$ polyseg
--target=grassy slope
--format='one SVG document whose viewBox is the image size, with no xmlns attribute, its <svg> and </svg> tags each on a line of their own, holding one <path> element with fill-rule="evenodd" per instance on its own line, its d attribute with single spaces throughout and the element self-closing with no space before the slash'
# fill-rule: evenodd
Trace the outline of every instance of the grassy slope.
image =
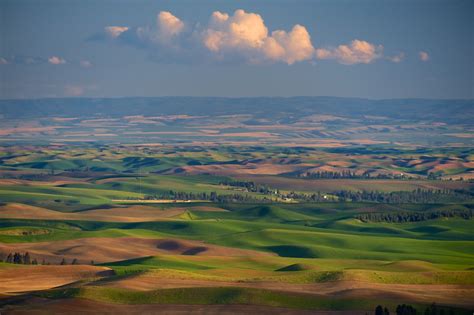
<svg viewBox="0 0 474 315">
<path fill-rule="evenodd" d="M 0 200 L 8 202 L 15 202 L 22 201 L 26 203 L 32 203 L 44 201 L 60 200 L 64 202 L 69 202 L 94 205 L 100 204 L 111 203 L 115 199 L 125 199 L 130 198 L 137 199 L 141 199 L 146 195 L 159 195 L 168 193 L 171 189 L 178 192 L 206 193 L 215 192 L 219 194 L 231 194 L 238 193 L 250 195 L 256 198 L 263 198 L 264 195 L 250 192 L 246 193 L 227 189 L 223 186 L 218 185 L 219 181 L 222 177 L 206 176 L 172 176 L 154 175 L 138 179 L 134 176 L 129 176 L 105 177 L 108 181 L 104 181 L 100 179 L 96 179 L 79 183 L 62 184 L 58 186 L 46 185 L 42 182 L 36 182 L 32 181 L 30 185 L 0 185 Z"/>
<path fill-rule="evenodd" d="M 366 224 L 346 217 L 357 207 L 330 212 L 323 204 L 322 209 L 311 209 L 308 205 L 300 211 L 295 211 L 294 206 L 268 207 L 245 206 L 240 205 L 230 213 L 206 213 L 204 218 L 199 218 L 200 212 L 195 212 L 186 219 L 159 222 L 125 223 L 69 221 L 0 220 L 0 232 L 16 229 L 39 229 L 42 233 L 30 235 L 7 235 L 0 233 L 0 242 L 30 242 L 59 240 L 87 237 L 112 237 L 129 236 L 153 238 L 171 237 L 197 239 L 221 245 L 271 251 L 281 255 L 270 257 L 219 257 L 168 255 L 135 259 L 105 264 L 116 271 L 118 276 L 142 273 L 157 273 L 157 281 L 165 277 L 214 281 L 216 287 L 136 291 L 106 287 L 83 286 L 76 289 L 60 290 L 42 293 L 43 296 L 60 298 L 69 297 L 90 299 L 104 302 L 134 304 L 152 303 L 159 304 L 252 304 L 304 309 L 342 310 L 373 309 L 374 305 L 382 303 L 394 309 L 398 301 L 366 298 L 353 298 L 321 297 L 299 293 L 277 292 L 268 290 L 232 287 L 219 287 L 219 281 L 273 281 L 285 283 L 306 284 L 340 280 L 392 284 L 443 284 L 474 285 L 474 273 L 471 268 L 474 257 L 474 248 L 470 232 L 473 220 L 454 219 L 400 224 Z M 277 271 L 296 264 L 305 267 L 292 271 Z M 421 310 L 426 306 L 410 302 Z M 303 225 L 307 220 L 311 222 L 310 226 Z M 465 314 L 460 309 L 457 314 Z"/>
<path fill-rule="evenodd" d="M 125 223 L 70 221 L 2 220 L 0 227 L 5 228 L 31 227 L 48 228 L 52 233 L 36 235 L 0 235 L 0 241 L 7 242 L 49 241 L 85 237 L 111 237 L 126 236 L 149 237 L 172 237 L 202 240 L 211 243 L 227 246 L 268 251 L 286 257 L 354 259 L 397 260 L 423 260 L 435 263 L 447 263 L 468 264 L 474 260 L 474 247 L 471 232 L 472 220 L 455 219 L 399 224 L 385 224 L 364 223 L 348 218 L 350 211 L 342 210 L 331 214 L 306 211 L 301 212 L 286 208 L 271 206 L 250 206 L 229 212 L 209 213 L 204 215 L 199 212 L 174 220 L 151 222 Z"/>
<path fill-rule="evenodd" d="M 389 300 L 373 300 L 369 298 L 344 298 L 334 297 L 330 298 L 301 293 L 289 293 L 262 289 L 218 287 L 210 288 L 188 288 L 166 289 L 147 291 L 136 291 L 114 288 L 88 286 L 88 287 L 53 290 L 38 295 L 43 297 L 52 298 L 83 298 L 103 302 L 129 304 L 180 304 L 201 305 L 216 304 L 239 305 L 245 304 L 252 305 L 262 305 L 295 309 L 326 310 L 364 310 L 373 309 L 374 304 L 382 304 L 392 309 L 396 308 L 397 303 Z M 415 308 L 424 309 L 429 304 L 412 304 Z M 468 310 L 456 309 L 456 314 L 470 314 Z"/>
</svg>

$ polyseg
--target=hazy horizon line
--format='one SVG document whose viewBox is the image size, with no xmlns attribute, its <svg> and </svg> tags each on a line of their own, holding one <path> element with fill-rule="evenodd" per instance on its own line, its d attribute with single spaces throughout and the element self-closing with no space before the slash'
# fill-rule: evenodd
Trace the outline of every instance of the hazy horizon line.
<svg viewBox="0 0 474 315">
<path fill-rule="evenodd" d="M 205 99 L 203 98 L 226 99 L 240 99 L 279 98 L 283 99 L 300 98 L 324 98 L 347 99 L 354 99 L 374 101 L 395 100 L 415 100 L 448 101 L 474 101 L 474 97 L 470 98 L 441 98 L 419 97 L 405 97 L 383 98 L 375 98 L 352 96 L 343 96 L 321 95 L 304 95 L 282 96 L 271 96 L 267 95 L 255 96 L 214 96 L 210 95 L 206 96 L 182 95 L 164 95 L 160 96 L 73 96 L 51 97 L 37 97 L 15 98 L 0 98 L 0 101 L 17 101 L 40 100 L 59 100 L 63 99 L 68 100 L 95 99 L 135 99 L 140 98 L 144 99 L 173 98 L 198 98 Z"/>
</svg>

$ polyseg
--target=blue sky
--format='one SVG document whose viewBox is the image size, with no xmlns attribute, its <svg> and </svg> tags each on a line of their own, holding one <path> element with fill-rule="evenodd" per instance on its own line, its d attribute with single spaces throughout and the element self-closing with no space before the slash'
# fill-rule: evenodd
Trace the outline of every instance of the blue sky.
<svg viewBox="0 0 474 315">
<path fill-rule="evenodd" d="M 322 95 L 375 98 L 473 98 L 474 84 L 474 1 L 446 0 L 411 0 L 389 1 L 380 0 L 272 1 L 100 1 L 0 0 L 0 98 L 162 96 L 275 96 Z"/>
</svg>

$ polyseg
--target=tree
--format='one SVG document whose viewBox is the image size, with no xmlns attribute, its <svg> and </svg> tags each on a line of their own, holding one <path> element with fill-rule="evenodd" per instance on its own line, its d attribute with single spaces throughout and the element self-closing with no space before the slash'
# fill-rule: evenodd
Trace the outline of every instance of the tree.
<svg viewBox="0 0 474 315">
<path fill-rule="evenodd" d="M 396 314 L 399 315 L 415 315 L 417 314 L 416 309 L 411 306 L 412 305 L 401 304 L 403 305 L 398 305 L 396 309 Z"/>
<path fill-rule="evenodd" d="M 6 260 L 7 263 L 13 263 L 13 255 L 10 253 L 9 253 Z"/>
<path fill-rule="evenodd" d="M 77 259 L 75 258 L 74 258 L 71 264 L 73 265 L 77 265 L 78 263 Z"/>
<path fill-rule="evenodd" d="M 432 303 L 430 306 L 430 315 L 437 315 L 438 311 L 438 309 L 436 303 Z"/>
<path fill-rule="evenodd" d="M 384 315 L 383 312 L 383 307 L 380 305 L 378 305 L 375 309 L 375 315 Z"/>
<path fill-rule="evenodd" d="M 31 260 L 30 256 L 28 252 L 27 251 L 24 255 L 23 259 L 23 263 L 26 264 L 31 264 Z"/>
<path fill-rule="evenodd" d="M 13 263 L 16 264 L 23 264 L 23 256 L 19 253 L 15 253 L 13 257 Z"/>
<path fill-rule="evenodd" d="M 65 259 L 66 258 L 63 258 L 60 264 L 61 265 L 66 265 L 67 263 Z"/>
</svg>

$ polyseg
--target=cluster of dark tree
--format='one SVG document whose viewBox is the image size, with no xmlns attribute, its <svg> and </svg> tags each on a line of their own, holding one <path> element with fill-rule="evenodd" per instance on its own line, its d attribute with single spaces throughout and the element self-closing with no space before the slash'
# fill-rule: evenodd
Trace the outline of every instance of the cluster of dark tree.
<svg viewBox="0 0 474 315">
<path fill-rule="evenodd" d="M 89 167 L 87 167 L 83 169 L 66 169 L 59 175 L 75 178 L 85 178 L 90 177 L 96 175 L 95 172 L 96 172 L 95 169 L 89 169 Z M 54 175 L 54 172 L 53 174 L 50 175 Z"/>
<path fill-rule="evenodd" d="M 36 258 L 31 258 L 29 253 L 27 251 L 23 254 L 15 252 L 16 253 L 9 253 L 6 258 L 5 261 L 7 263 L 18 264 L 33 265 L 37 265 L 39 264 Z M 71 263 L 71 265 L 77 265 L 79 264 L 78 259 L 74 258 Z M 64 257 L 60 263 L 60 265 L 68 265 L 67 261 Z M 41 263 L 41 265 L 49 265 L 51 264 L 43 259 Z M 91 265 L 93 265 L 95 261 L 91 261 Z"/>
<path fill-rule="evenodd" d="M 350 191 L 344 190 L 333 192 L 329 194 L 318 192 L 312 194 L 295 192 L 283 193 L 277 190 L 273 190 L 265 186 L 254 185 L 252 182 L 239 182 L 238 187 L 242 187 L 248 191 L 260 193 L 271 197 L 257 198 L 247 194 L 236 193 L 232 194 L 219 194 L 215 192 L 202 192 L 198 193 L 190 192 L 179 192 L 171 190 L 165 193 L 158 195 L 151 195 L 145 196 L 145 200 L 157 200 L 161 199 L 180 200 L 202 200 L 225 203 L 226 202 L 269 202 L 287 199 L 309 202 L 368 202 L 398 204 L 411 203 L 418 203 L 422 204 L 433 203 L 462 202 L 471 201 L 474 197 L 474 192 L 465 190 L 426 190 L 418 189 L 411 191 L 385 192 L 373 191 Z M 259 187 L 266 187 L 261 189 Z"/>
<path fill-rule="evenodd" d="M 306 193 L 291 192 L 284 194 L 277 192 L 275 196 L 282 199 L 290 199 L 308 202 L 364 202 L 387 203 L 395 204 L 412 203 L 437 203 L 458 202 L 471 201 L 474 197 L 473 192 L 464 190 L 426 190 L 419 189 L 412 191 L 387 192 L 371 191 L 352 191 L 344 190 L 333 192 L 329 194 L 318 192 L 310 194 Z"/>
<path fill-rule="evenodd" d="M 7 263 L 20 264 L 24 264 L 31 265 L 29 264 L 35 265 L 39 264 L 38 263 L 36 259 L 31 259 L 31 258 L 28 252 L 27 252 L 23 254 L 15 252 L 16 253 L 9 253 L 5 261 Z"/>
<path fill-rule="evenodd" d="M 390 315 L 390 313 L 387 307 L 384 307 L 380 305 L 378 305 L 375 309 L 375 315 Z"/>
<path fill-rule="evenodd" d="M 404 304 L 400 305 L 398 305 L 395 311 L 397 315 L 417 315 L 417 311 L 416 310 L 413 306 Z"/>
<path fill-rule="evenodd" d="M 434 302 L 424 310 L 423 315 L 455 315 L 455 309 L 448 307 L 438 307 Z M 401 304 L 396 307 L 395 313 L 398 315 L 413 315 L 422 314 L 417 312 L 417 311 L 413 306 L 405 304 Z M 389 309 L 386 307 L 381 306 L 383 305 L 378 305 L 375 309 L 375 315 L 390 315 Z"/>
<path fill-rule="evenodd" d="M 356 172 L 349 170 L 345 170 L 341 171 L 327 171 L 305 172 L 296 176 L 301 178 L 316 179 L 409 179 L 412 178 L 403 174 L 378 174 L 374 175 L 367 171 L 361 174 L 357 174 Z"/>
<path fill-rule="evenodd" d="M 277 191 L 273 194 L 270 190 L 268 193 L 263 193 L 266 195 L 271 195 L 271 197 L 256 198 L 250 195 L 237 193 L 233 194 L 218 194 L 215 192 L 206 193 L 206 192 L 199 193 L 181 192 L 170 191 L 160 195 L 148 195 L 143 198 L 146 200 L 158 200 L 162 199 L 179 200 L 204 200 L 214 202 L 227 203 L 231 202 L 248 203 L 256 203 L 254 202 L 263 203 L 276 202 L 277 200 L 288 199 L 310 202 L 322 202 L 331 201 L 326 194 L 320 192 L 309 194 L 293 192 L 285 193 L 281 193 Z"/>
<path fill-rule="evenodd" d="M 283 199 L 290 199 L 303 201 L 308 202 L 319 202 L 336 201 L 333 199 L 329 198 L 327 194 L 319 192 L 310 194 L 300 193 L 298 193 L 293 191 L 286 194 L 278 194 L 277 196 Z"/>
<path fill-rule="evenodd" d="M 441 190 L 427 189 L 422 189 L 418 188 L 418 189 L 411 191 L 382 192 L 378 191 L 350 191 L 344 190 L 333 192 L 332 194 L 338 197 L 339 201 L 365 202 L 363 201 L 382 203 L 392 203 L 396 204 L 405 203 L 437 203 L 470 201 L 474 196 L 473 191 L 461 190 L 453 190 L 445 189 Z"/>
<path fill-rule="evenodd" d="M 240 187 L 244 189 L 248 192 L 253 192 L 260 193 L 266 195 L 271 195 L 279 199 L 288 199 L 299 200 L 309 202 L 320 202 L 327 201 L 327 197 L 326 194 L 319 192 L 311 194 L 299 193 L 293 191 L 288 193 L 282 193 L 277 189 L 272 188 L 266 185 L 257 184 L 257 183 L 249 181 L 221 181 L 220 184 L 235 187 Z"/>
<path fill-rule="evenodd" d="M 427 179 L 430 180 L 441 180 L 458 181 L 462 181 L 466 180 L 462 177 L 456 178 L 458 179 L 453 179 L 452 177 L 448 178 L 443 178 L 443 175 L 446 175 L 442 172 L 429 172 L 427 175 Z M 467 179 L 467 181 L 472 182 L 472 179 Z"/>
<path fill-rule="evenodd" d="M 228 180 L 219 182 L 219 185 L 238 187 L 244 189 L 248 192 L 253 192 L 265 194 L 277 194 L 278 190 L 272 189 L 266 185 L 257 184 L 257 183 L 249 181 L 226 181 Z"/>
<path fill-rule="evenodd" d="M 390 212 L 378 213 L 371 213 L 361 214 L 355 217 L 364 222 L 383 222 L 396 223 L 411 222 L 415 222 L 445 218 L 459 217 L 465 219 L 473 219 L 473 211 L 470 209 L 452 209 L 450 210 L 441 210 L 421 212 L 403 211 Z"/>
<path fill-rule="evenodd" d="M 260 185 L 253 182 L 243 181 L 223 181 L 219 184 L 237 187 L 241 187 L 249 192 L 254 192 L 269 195 L 273 195 L 281 199 L 291 199 L 309 202 L 345 201 L 360 202 L 395 203 L 432 203 L 455 202 L 472 200 L 474 193 L 468 190 L 430 189 L 418 189 L 411 191 L 386 192 L 372 191 L 348 191 L 344 190 L 330 193 L 338 198 L 331 198 L 326 194 L 319 192 L 310 194 L 291 192 L 283 195 L 279 190 L 271 188 L 266 185 Z M 350 172 L 348 173 L 341 173 L 347 176 L 357 176 Z M 321 173 L 332 174 L 335 172 L 322 172 Z"/>
<path fill-rule="evenodd" d="M 442 179 L 442 175 L 444 175 L 440 172 L 434 173 L 436 172 L 429 172 L 427 176 L 427 179 L 430 180 L 438 180 Z"/>
<path fill-rule="evenodd" d="M 159 195 L 145 196 L 145 200 L 159 200 L 163 199 L 178 200 L 204 200 L 219 203 L 238 202 L 242 203 L 265 202 L 270 202 L 271 200 L 267 198 L 256 198 L 250 195 L 244 194 L 218 194 L 215 192 L 206 193 L 208 192 L 195 193 L 191 192 L 178 192 L 170 190 L 169 192 Z"/>
<path fill-rule="evenodd" d="M 60 265 L 66 265 L 68 264 L 66 259 L 64 257 L 60 263 Z M 71 265 L 77 265 L 79 264 L 77 259 L 75 258 L 74 258 L 71 263 Z"/>
<path fill-rule="evenodd" d="M 322 202 L 327 201 L 328 197 L 326 194 L 319 192 L 311 194 L 299 193 L 293 191 L 288 193 L 281 193 L 278 189 L 272 188 L 266 185 L 257 184 L 257 183 L 249 181 L 221 181 L 220 184 L 230 186 L 237 187 L 241 187 L 248 192 L 253 192 L 260 193 L 266 195 L 271 195 L 279 199 L 288 199 L 299 200 L 309 202 Z M 266 201 L 272 201 L 267 198 Z"/>
<path fill-rule="evenodd" d="M 50 177 L 46 174 L 41 173 L 33 174 L 20 174 L 18 175 L 14 174 L 6 173 L 1 175 L 1 178 L 6 179 L 17 179 L 26 180 L 39 181 L 43 181 L 49 178 Z"/>
</svg>

